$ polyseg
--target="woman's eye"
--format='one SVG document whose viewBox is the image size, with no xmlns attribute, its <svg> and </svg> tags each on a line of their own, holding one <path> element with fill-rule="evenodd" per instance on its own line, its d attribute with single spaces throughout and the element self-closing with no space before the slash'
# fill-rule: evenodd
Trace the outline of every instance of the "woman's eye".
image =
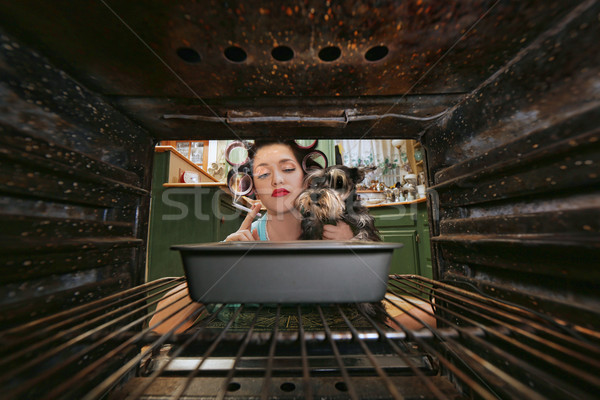
<svg viewBox="0 0 600 400">
<path fill-rule="evenodd" d="M 284 172 L 294 172 L 296 169 L 297 168 L 284 168 Z"/>
<path fill-rule="evenodd" d="M 258 179 L 262 179 L 267 178 L 269 174 L 268 173 L 264 173 L 257 176 Z"/>
</svg>

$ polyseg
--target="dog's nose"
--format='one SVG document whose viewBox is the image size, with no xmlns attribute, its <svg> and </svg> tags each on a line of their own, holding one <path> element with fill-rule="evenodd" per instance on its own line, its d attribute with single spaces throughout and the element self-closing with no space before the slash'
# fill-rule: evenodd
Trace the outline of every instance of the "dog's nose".
<svg viewBox="0 0 600 400">
<path fill-rule="evenodd" d="M 311 200 L 315 202 L 319 200 L 321 197 L 321 193 L 319 192 L 312 192 L 310 196 Z"/>
</svg>

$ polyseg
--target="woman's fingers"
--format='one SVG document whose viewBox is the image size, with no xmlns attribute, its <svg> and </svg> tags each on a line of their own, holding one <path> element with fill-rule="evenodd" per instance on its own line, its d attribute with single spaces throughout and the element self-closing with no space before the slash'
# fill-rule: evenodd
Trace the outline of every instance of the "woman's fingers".
<svg viewBox="0 0 600 400">
<path fill-rule="evenodd" d="M 352 230 L 348 224 L 342 221 L 338 221 L 336 225 L 331 225 L 327 224 L 323 226 L 323 239 L 328 240 L 351 240 L 354 236 Z"/>
<path fill-rule="evenodd" d="M 227 237 L 225 240 L 226 242 L 235 241 L 251 241 L 256 240 L 253 236 L 251 232 L 248 230 L 240 230 L 236 232 L 235 232 Z"/>
<path fill-rule="evenodd" d="M 256 202 L 258 203 L 253 204 L 251 210 L 247 215 L 240 227 L 239 230 L 249 230 L 254 219 L 259 211 L 261 207 L 261 202 Z"/>
<path fill-rule="evenodd" d="M 331 230 L 326 229 L 324 225 L 323 232 L 323 236 L 321 237 L 325 240 L 335 240 L 335 232 Z"/>
<path fill-rule="evenodd" d="M 260 239 L 260 237 L 258 233 L 257 229 L 254 229 L 252 232 L 253 240 L 259 241 Z"/>
<path fill-rule="evenodd" d="M 225 240 L 226 242 L 235 241 L 249 241 L 260 240 L 257 233 L 250 232 L 251 225 L 258 212 L 260 211 L 261 205 L 260 201 L 253 204 L 251 210 L 243 221 L 239 229 L 239 230 L 228 236 Z"/>
</svg>

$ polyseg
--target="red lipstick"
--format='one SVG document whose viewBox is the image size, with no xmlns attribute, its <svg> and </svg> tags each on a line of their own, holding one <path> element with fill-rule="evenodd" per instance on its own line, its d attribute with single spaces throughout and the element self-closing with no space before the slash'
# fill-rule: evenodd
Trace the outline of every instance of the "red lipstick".
<svg viewBox="0 0 600 400">
<path fill-rule="evenodd" d="M 290 193 L 287 189 L 283 189 L 283 188 L 281 189 L 275 189 L 272 193 L 272 197 L 281 197 L 286 195 Z"/>
</svg>

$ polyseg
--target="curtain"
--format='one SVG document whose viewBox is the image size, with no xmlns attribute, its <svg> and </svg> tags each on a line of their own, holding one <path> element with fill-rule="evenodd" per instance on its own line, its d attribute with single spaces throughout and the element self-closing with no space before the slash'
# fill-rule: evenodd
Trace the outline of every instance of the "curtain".
<svg viewBox="0 0 600 400">
<path fill-rule="evenodd" d="M 344 165 L 352 167 L 376 167 L 375 171 L 368 174 L 363 183 L 369 187 L 372 181 L 379 181 L 390 187 L 401 181 L 402 176 L 407 172 L 401 167 L 407 162 L 406 153 L 406 142 L 403 140 L 400 150 L 392 145 L 392 140 L 339 140 L 336 144 L 338 145 Z"/>
</svg>

